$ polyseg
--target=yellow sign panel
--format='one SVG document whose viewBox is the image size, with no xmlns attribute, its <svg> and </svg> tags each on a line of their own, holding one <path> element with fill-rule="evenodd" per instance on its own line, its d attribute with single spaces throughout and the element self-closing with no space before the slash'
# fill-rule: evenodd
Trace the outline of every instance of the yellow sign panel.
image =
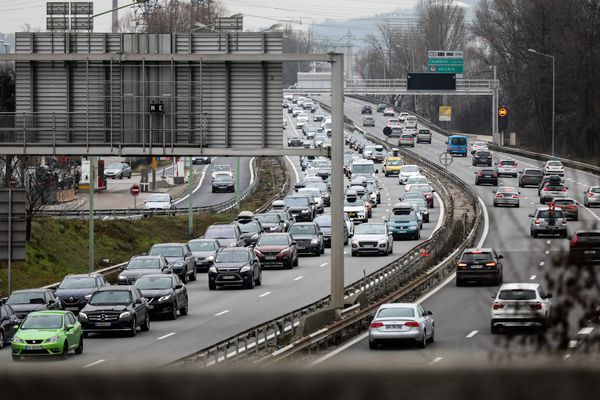
<svg viewBox="0 0 600 400">
<path fill-rule="evenodd" d="M 452 110 L 451 106 L 439 106 L 439 121 L 451 121 L 451 118 Z"/>
<path fill-rule="evenodd" d="M 508 114 L 508 109 L 505 107 L 500 107 L 498 110 L 498 115 L 501 117 L 506 117 Z"/>
</svg>

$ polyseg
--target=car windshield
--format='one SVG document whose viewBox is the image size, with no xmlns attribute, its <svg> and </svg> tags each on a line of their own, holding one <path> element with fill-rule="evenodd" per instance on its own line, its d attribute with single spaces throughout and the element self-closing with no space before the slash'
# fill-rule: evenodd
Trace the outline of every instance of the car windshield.
<svg viewBox="0 0 600 400">
<path fill-rule="evenodd" d="M 44 298 L 44 294 L 40 292 L 17 292 L 11 294 L 7 300 L 7 304 L 11 305 L 22 304 L 42 304 L 46 303 Z"/>
<path fill-rule="evenodd" d="M 126 268 L 126 269 L 130 270 L 137 269 L 159 269 L 160 267 L 160 263 L 158 259 L 132 259 L 128 264 Z"/>
<path fill-rule="evenodd" d="M 550 191 L 562 191 L 564 187 L 561 185 L 551 185 L 549 184 L 545 186 L 545 189 L 548 189 Z"/>
<path fill-rule="evenodd" d="M 374 164 L 353 164 L 352 167 L 352 173 L 355 174 L 367 174 L 374 173 Z"/>
<path fill-rule="evenodd" d="M 422 193 L 431 192 L 431 188 L 427 185 L 414 185 L 410 187 L 410 192 L 420 192 Z"/>
<path fill-rule="evenodd" d="M 289 245 L 289 240 L 287 235 L 265 235 L 261 236 L 257 243 L 257 246 L 271 246 L 269 245 L 285 246 Z"/>
<path fill-rule="evenodd" d="M 255 221 L 249 221 L 251 222 L 243 223 L 238 223 L 241 231 L 243 233 L 249 233 L 258 232 L 260 229 L 258 223 Z"/>
<path fill-rule="evenodd" d="M 417 172 L 419 172 L 419 170 L 418 166 L 414 165 L 406 165 L 402 167 L 402 172 L 412 173 Z"/>
<path fill-rule="evenodd" d="M 455 138 L 451 138 L 450 143 L 453 145 L 466 145 L 467 143 L 467 139 L 463 137 L 453 137 Z"/>
<path fill-rule="evenodd" d="M 231 167 L 228 165 L 216 165 L 213 167 L 213 171 L 231 171 Z"/>
<path fill-rule="evenodd" d="M 230 239 L 235 238 L 235 229 L 232 227 L 209 227 L 206 231 L 204 237 L 212 239 Z"/>
<path fill-rule="evenodd" d="M 131 295 L 129 291 L 121 290 L 107 290 L 103 291 L 99 291 L 94 293 L 90 299 L 89 304 L 94 305 L 126 305 L 131 303 L 132 299 Z"/>
<path fill-rule="evenodd" d="M 167 276 L 163 277 L 149 277 L 145 276 L 147 277 L 142 277 L 137 280 L 134 286 L 141 290 L 162 290 L 166 289 L 171 288 L 172 281 L 171 277 Z"/>
<path fill-rule="evenodd" d="M 539 210 L 537 214 L 536 218 L 551 218 L 551 214 L 550 210 Z M 562 210 L 556 208 L 553 212 L 553 218 L 563 218 L 563 214 Z"/>
<path fill-rule="evenodd" d="M 404 194 L 403 199 L 408 201 L 409 200 L 422 200 L 424 201 L 423 195 L 420 193 L 409 192 Z"/>
<path fill-rule="evenodd" d="M 524 174 L 529 175 L 540 176 L 542 175 L 542 171 L 540 170 L 525 170 Z"/>
<path fill-rule="evenodd" d="M 427 184 L 428 182 L 427 178 L 422 176 L 412 176 L 407 179 L 407 184 L 418 184 L 420 183 Z"/>
<path fill-rule="evenodd" d="M 331 216 L 329 215 L 322 215 L 316 218 L 315 218 L 314 222 L 318 224 L 321 227 L 330 227 L 331 225 Z"/>
<path fill-rule="evenodd" d="M 577 240 L 578 241 L 596 242 L 600 242 L 600 231 L 592 231 L 588 232 L 580 232 L 576 234 Z"/>
<path fill-rule="evenodd" d="M 381 309 L 377 315 L 377 318 L 414 318 L 415 314 L 414 309 L 409 307 L 394 307 L 392 308 L 385 308 Z"/>
<path fill-rule="evenodd" d="M 509 161 L 506 160 L 502 161 L 501 161 L 499 165 L 504 166 L 513 166 L 517 164 L 513 161 L 507 160 Z"/>
<path fill-rule="evenodd" d="M 308 206 L 309 204 L 309 199 L 305 197 L 297 197 L 293 198 L 287 197 L 283 199 L 287 207 L 294 206 Z"/>
<path fill-rule="evenodd" d="M 498 296 L 498 299 L 503 300 L 521 300 L 519 301 L 528 300 L 532 300 L 536 299 L 536 294 L 534 290 L 522 289 L 513 289 L 511 290 L 501 290 Z"/>
<path fill-rule="evenodd" d="M 575 204 L 575 201 L 570 199 L 557 199 L 559 200 L 554 200 L 554 203 L 557 205 L 571 205 Z"/>
<path fill-rule="evenodd" d="M 475 154 L 479 157 L 488 157 L 490 154 L 490 152 L 484 151 L 479 151 Z"/>
<path fill-rule="evenodd" d="M 149 255 L 154 256 L 161 255 L 167 257 L 183 257 L 183 248 L 180 246 L 153 246 L 148 254 Z"/>
<path fill-rule="evenodd" d="M 216 244 L 213 242 L 188 242 L 188 245 L 192 251 L 202 252 L 203 251 L 212 251 L 216 250 Z"/>
<path fill-rule="evenodd" d="M 590 191 L 590 192 L 595 193 L 600 193 L 600 187 L 593 187 L 595 188 L 591 188 Z"/>
<path fill-rule="evenodd" d="M 250 261 L 249 255 L 247 251 L 229 251 L 225 252 L 222 252 L 218 254 L 215 261 L 219 263 L 227 263 L 246 262 Z"/>
<path fill-rule="evenodd" d="M 54 330 L 63 328 L 63 315 L 45 315 L 35 314 L 33 315 L 29 315 L 23 322 L 20 327 L 20 329 L 49 329 Z"/>
<path fill-rule="evenodd" d="M 312 224 L 302 225 L 293 224 L 290 228 L 289 231 L 290 234 L 316 234 L 317 230 L 316 231 L 316 226 Z"/>
<path fill-rule="evenodd" d="M 258 214 L 254 216 L 256 217 L 255 218 L 263 224 L 266 223 L 279 223 L 279 220 L 278 215 L 274 214 Z"/>
<path fill-rule="evenodd" d="M 408 214 L 404 214 L 400 215 L 396 214 L 390 214 L 389 219 L 390 221 L 395 222 L 408 222 L 415 221 L 415 215 L 409 212 Z"/>
<path fill-rule="evenodd" d="M 151 194 L 146 201 L 149 202 L 170 202 L 170 196 L 167 194 Z"/>
<path fill-rule="evenodd" d="M 354 207 L 359 206 L 364 207 L 364 203 L 362 199 L 355 197 L 349 197 L 351 198 L 345 197 L 344 202 L 344 206 L 349 206 Z"/>
<path fill-rule="evenodd" d="M 387 163 L 387 165 L 392 166 L 398 166 L 400 165 L 400 161 L 398 160 L 388 160 Z"/>
<path fill-rule="evenodd" d="M 549 166 L 558 167 L 562 167 L 562 163 L 559 161 L 548 161 L 547 164 Z"/>
<path fill-rule="evenodd" d="M 356 226 L 355 229 L 355 234 L 357 235 L 374 234 L 385 234 L 385 225 L 381 224 L 371 224 L 367 223 L 365 224 L 361 224 Z"/>
<path fill-rule="evenodd" d="M 105 168 L 108 169 L 121 169 L 121 165 L 123 164 L 116 163 L 112 163 L 110 164 Z"/>
<path fill-rule="evenodd" d="M 227 174 L 217 174 L 214 179 L 216 181 L 230 181 L 232 180 L 230 176 Z"/>
<path fill-rule="evenodd" d="M 85 289 L 92 288 L 96 287 L 96 279 L 93 277 L 67 277 L 59 284 L 59 289 Z"/>
<path fill-rule="evenodd" d="M 461 258 L 462 263 L 463 262 L 474 262 L 487 261 L 492 260 L 492 255 L 488 252 L 464 252 Z"/>
</svg>

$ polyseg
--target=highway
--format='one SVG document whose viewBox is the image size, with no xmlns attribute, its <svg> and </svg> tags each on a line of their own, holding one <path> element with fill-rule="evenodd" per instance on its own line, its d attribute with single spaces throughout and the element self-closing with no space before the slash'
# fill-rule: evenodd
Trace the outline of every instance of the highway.
<svg viewBox="0 0 600 400">
<path fill-rule="evenodd" d="M 449 279 L 438 291 L 423 299 L 424 308 L 433 312 L 435 320 L 435 343 L 422 350 L 409 346 L 400 346 L 374 351 L 368 350 L 368 340 L 365 333 L 347 345 L 319 360 L 324 365 L 339 365 L 359 362 L 363 365 L 413 365 L 417 366 L 474 361 L 484 361 L 519 356 L 530 360 L 539 357 L 534 335 L 529 331 L 517 331 L 515 335 L 504 334 L 491 336 L 490 321 L 491 295 L 496 293 L 498 286 L 483 286 L 456 287 L 453 279 Z M 552 288 L 547 278 L 556 278 L 561 269 L 555 262 L 568 248 L 568 240 L 548 237 L 534 239 L 529 236 L 529 221 L 528 214 L 540 205 L 536 187 L 521 188 L 521 208 L 493 208 L 493 186 L 474 186 L 474 172 L 480 167 L 472 167 L 470 154 L 467 158 L 455 158 L 448 169 L 471 185 L 485 205 L 488 216 L 488 229 L 481 243 L 482 247 L 493 247 L 500 254 L 504 255 L 504 282 L 537 282 L 554 295 L 553 303 L 557 303 L 558 287 L 563 287 L 563 282 Z M 590 184 L 599 185 L 599 177 L 577 170 L 565 168 L 566 185 L 569 189 L 569 196 L 583 203 L 583 192 Z M 434 132 L 432 144 L 416 144 L 412 151 L 439 164 L 439 155 L 445 151 L 445 136 Z M 577 229 L 592 228 L 600 222 L 600 210 L 581 207 L 578 221 L 568 221 L 568 228 L 570 233 Z M 360 109 L 366 102 L 346 97 L 345 102 L 345 114 L 360 126 L 361 118 Z M 508 154 L 493 152 L 494 162 L 502 159 L 515 160 L 519 167 L 543 167 L 543 162 Z M 376 119 L 376 128 L 363 128 L 368 132 L 385 140 L 382 130 L 388 120 L 379 113 L 373 114 Z M 518 187 L 517 178 L 502 177 L 499 184 Z M 572 338 L 577 332 L 578 327 L 572 323 L 569 332 Z M 329 96 L 315 96 L 320 101 L 328 103 Z M 571 315 L 568 321 L 576 323 L 575 315 Z"/>
<path fill-rule="evenodd" d="M 328 295 L 330 290 L 329 249 L 320 257 L 301 257 L 299 267 L 289 270 L 264 270 L 263 285 L 252 290 L 232 289 L 209 291 L 206 274 L 200 274 L 197 282 L 188 283 L 190 314 L 175 321 L 152 321 L 150 332 L 139 332 L 134 339 L 117 335 L 104 336 L 92 335 L 84 341 L 85 349 L 83 355 L 71 355 L 67 360 L 55 365 L 76 368 L 101 369 L 109 370 L 126 366 L 156 367 L 177 359 L 254 326 L 306 305 Z M 345 284 L 349 284 L 382 267 L 416 245 L 419 241 L 395 241 L 393 255 L 374 257 L 351 257 L 348 245 L 345 260 Z M 382 221 L 392 205 L 397 202 L 403 190 L 397 183 L 397 177 L 386 178 L 380 173 L 382 203 L 373 212 L 372 221 Z M 26 360 L 17 363 L 10 360 L 10 349 L 0 350 L 0 366 L 9 364 L 11 368 L 27 368 L 41 365 L 39 360 Z M 438 197 L 434 210 L 430 209 L 430 222 L 424 225 L 421 239 L 427 239 L 438 225 L 440 201 Z M 297 175 L 300 179 L 302 175 L 298 157 L 287 158 L 293 185 Z M 288 123 L 284 140 L 295 132 L 292 124 Z"/>
</svg>

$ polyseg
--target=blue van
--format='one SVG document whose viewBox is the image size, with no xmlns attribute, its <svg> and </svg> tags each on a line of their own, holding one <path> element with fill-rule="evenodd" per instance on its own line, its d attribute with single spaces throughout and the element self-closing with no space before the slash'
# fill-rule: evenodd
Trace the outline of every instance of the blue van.
<svg viewBox="0 0 600 400">
<path fill-rule="evenodd" d="M 446 142 L 447 144 L 447 152 L 452 155 L 460 155 L 466 157 L 467 155 L 468 140 L 466 136 L 460 135 L 451 135 Z"/>
</svg>

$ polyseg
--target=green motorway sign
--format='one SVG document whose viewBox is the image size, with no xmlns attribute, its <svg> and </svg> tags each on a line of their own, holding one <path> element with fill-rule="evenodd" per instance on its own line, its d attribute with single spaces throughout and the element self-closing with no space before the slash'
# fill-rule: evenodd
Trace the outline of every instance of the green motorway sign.
<svg viewBox="0 0 600 400">
<path fill-rule="evenodd" d="M 464 74 L 464 58 L 434 58 L 430 57 L 428 60 L 428 68 L 429 72 L 438 73 L 447 73 Z"/>
</svg>

